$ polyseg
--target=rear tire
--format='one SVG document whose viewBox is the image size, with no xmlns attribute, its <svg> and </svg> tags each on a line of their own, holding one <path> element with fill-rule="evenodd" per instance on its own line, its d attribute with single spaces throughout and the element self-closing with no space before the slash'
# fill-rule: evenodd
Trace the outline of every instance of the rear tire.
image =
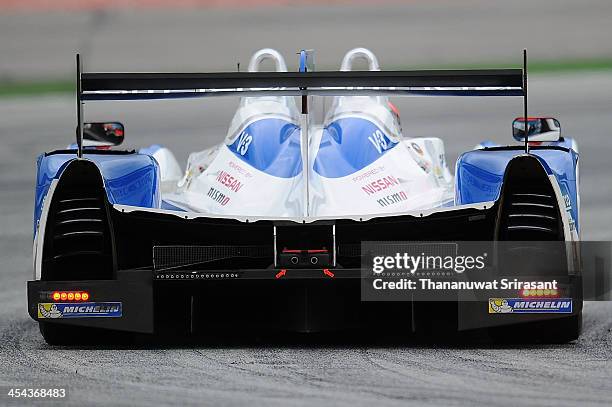
<svg viewBox="0 0 612 407">
<path fill-rule="evenodd" d="M 95 336 L 92 328 L 80 327 L 55 323 L 39 322 L 39 329 L 45 341 L 50 345 L 76 345 L 93 343 Z"/>
<path fill-rule="evenodd" d="M 76 326 L 55 323 L 39 322 L 39 327 L 41 334 L 48 345 L 61 345 L 65 346 L 105 344 L 131 343 L 134 337 L 131 333 L 112 331 L 96 328 Z"/>
<path fill-rule="evenodd" d="M 533 343 L 556 344 L 562 344 L 570 342 L 579 338 L 582 330 L 582 310 L 577 314 L 566 317 L 550 320 L 531 322 L 524 324 L 515 325 L 493 328 L 489 329 L 489 335 L 494 342 L 499 343 Z"/>
</svg>

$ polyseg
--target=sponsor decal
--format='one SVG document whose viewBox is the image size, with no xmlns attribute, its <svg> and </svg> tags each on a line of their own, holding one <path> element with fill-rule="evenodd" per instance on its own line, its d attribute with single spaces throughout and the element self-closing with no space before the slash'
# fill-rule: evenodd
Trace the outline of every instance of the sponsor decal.
<svg viewBox="0 0 612 407">
<path fill-rule="evenodd" d="M 217 182 L 218 182 L 231 190 L 237 192 L 241 189 L 242 183 L 236 178 L 230 174 L 222 170 L 221 170 L 216 178 Z"/>
<path fill-rule="evenodd" d="M 412 142 L 410 146 L 412 147 L 409 150 L 411 156 L 423 171 L 429 174 L 432 169 L 432 165 L 430 161 L 425 158 L 424 152 L 418 144 Z"/>
<path fill-rule="evenodd" d="M 415 152 L 416 152 L 423 157 L 424 153 L 420 146 L 417 144 L 413 142 L 411 142 L 411 145 Z"/>
<path fill-rule="evenodd" d="M 563 194 L 564 202 L 565 206 L 567 211 L 571 211 L 572 208 L 571 199 L 569 195 L 570 194 Z"/>
<path fill-rule="evenodd" d="M 404 191 L 400 191 L 400 192 L 392 194 L 382 198 L 378 199 L 377 202 L 380 206 L 384 207 L 395 204 L 396 203 L 407 200 L 407 195 Z"/>
<path fill-rule="evenodd" d="M 379 173 L 384 171 L 386 167 L 382 166 L 379 166 L 359 175 L 352 178 L 353 183 L 354 182 L 358 182 L 366 178 L 368 178 Z"/>
<path fill-rule="evenodd" d="M 38 319 L 73 318 L 96 317 L 122 317 L 122 302 L 90 302 L 88 303 L 38 303 Z"/>
<path fill-rule="evenodd" d="M 560 187 L 562 191 L 562 194 L 564 202 L 565 210 L 567 214 L 568 218 L 569 227 L 570 231 L 575 231 L 576 227 L 573 215 L 572 201 L 566 186 L 560 183 Z"/>
<path fill-rule="evenodd" d="M 438 160 L 440 164 L 440 166 L 444 167 L 445 165 L 445 155 L 443 154 L 439 154 Z"/>
<path fill-rule="evenodd" d="M 230 198 L 221 192 L 216 189 L 212 187 L 208 190 L 207 196 L 209 197 L 213 200 L 218 203 L 222 206 L 225 206 L 230 200 Z"/>
<path fill-rule="evenodd" d="M 141 176 L 134 181 L 129 183 L 122 187 L 113 189 L 113 196 L 119 199 L 126 200 L 133 196 L 140 196 L 143 190 L 147 190 L 147 188 L 150 188 L 151 181 L 151 177 L 147 174 Z"/>
<path fill-rule="evenodd" d="M 246 176 L 244 177 L 251 178 L 252 176 L 252 174 L 241 166 L 232 161 L 229 161 L 229 165 L 230 167 L 241 175 Z"/>
<path fill-rule="evenodd" d="M 510 298 L 506 299 L 502 298 L 489 298 L 488 311 L 489 314 L 507 313 L 571 313 L 573 308 L 573 302 L 571 298 L 538 299 L 538 298 L 529 299 L 517 298 Z"/>
<path fill-rule="evenodd" d="M 399 185 L 399 181 L 394 177 L 390 175 L 376 180 L 367 184 L 363 186 L 362 185 L 362 189 L 367 195 L 371 195 L 384 190 L 395 185 Z"/>
</svg>

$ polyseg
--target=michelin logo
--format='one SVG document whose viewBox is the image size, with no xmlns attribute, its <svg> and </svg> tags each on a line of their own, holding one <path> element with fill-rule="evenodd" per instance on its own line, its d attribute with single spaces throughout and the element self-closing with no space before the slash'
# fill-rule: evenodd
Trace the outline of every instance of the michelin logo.
<svg viewBox="0 0 612 407">
<path fill-rule="evenodd" d="M 96 317 L 122 317 L 122 302 L 98 303 L 89 302 L 91 303 L 38 303 L 38 319 L 71 318 Z"/>
<path fill-rule="evenodd" d="M 489 298 L 488 314 L 518 313 L 572 313 L 573 303 L 571 298 L 539 299 L 529 298 L 531 299 L 513 298 L 506 299 L 502 298 Z"/>
</svg>

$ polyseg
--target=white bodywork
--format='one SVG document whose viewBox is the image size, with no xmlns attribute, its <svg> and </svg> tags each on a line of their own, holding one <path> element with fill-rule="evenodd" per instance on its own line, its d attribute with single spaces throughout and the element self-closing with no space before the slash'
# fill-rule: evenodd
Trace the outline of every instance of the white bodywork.
<svg viewBox="0 0 612 407">
<path fill-rule="evenodd" d="M 293 217 L 309 216 L 316 217 L 385 214 L 440 207 L 453 204 L 453 180 L 446 164 L 442 140 L 435 138 L 404 138 L 396 110 L 384 96 L 336 96 L 322 123 L 305 123 L 292 96 L 270 97 L 243 97 L 222 143 L 210 149 L 190 154 L 184 175 L 178 180 L 176 176 L 178 165 L 168 149 L 155 157 L 161 168 L 163 200 L 186 211 L 220 216 Z M 379 70 L 378 60 L 369 50 L 358 48 L 348 52 L 342 62 L 341 70 L 350 70 L 355 59 L 364 58 L 370 70 Z M 257 71 L 262 60 L 273 59 L 277 71 L 287 71 L 282 55 L 273 50 L 265 49 L 257 52 L 250 61 L 249 71 Z M 307 156 L 307 175 L 302 165 Z"/>
<path fill-rule="evenodd" d="M 168 149 L 164 147 L 161 147 L 151 154 L 159 164 L 160 172 L 160 183 L 162 194 L 170 193 L 175 191 L 182 176 L 181 168 L 172 152 Z"/>
</svg>

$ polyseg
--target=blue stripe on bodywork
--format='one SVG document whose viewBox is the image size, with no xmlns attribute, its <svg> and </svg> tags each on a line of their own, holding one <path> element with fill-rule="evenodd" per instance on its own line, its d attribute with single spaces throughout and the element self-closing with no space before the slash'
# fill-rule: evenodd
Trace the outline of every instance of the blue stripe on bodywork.
<svg viewBox="0 0 612 407">
<path fill-rule="evenodd" d="M 509 162 L 515 157 L 525 153 L 521 150 L 474 150 L 462 154 L 457 161 L 456 172 L 456 204 L 461 205 L 492 201 L 499 199 L 505 172 Z M 578 155 L 574 150 L 566 151 L 552 149 L 546 150 L 531 149 L 530 154 L 537 158 L 548 175 L 554 175 L 559 185 L 562 194 L 569 197 L 570 206 L 566 208 L 571 214 L 577 230 L 579 230 L 577 185 L 576 170 Z M 564 209 L 565 202 L 559 202 L 562 211 Z"/>
<path fill-rule="evenodd" d="M 286 120 L 273 118 L 267 118 L 255 121 L 244 128 L 238 135 L 232 144 L 228 145 L 229 150 L 242 160 L 258 170 L 273 176 L 284 178 L 293 178 L 302 172 L 302 165 L 300 139 L 300 127 Z"/>
<path fill-rule="evenodd" d="M 314 161 L 314 171 L 323 177 L 332 178 L 344 177 L 362 169 L 376 161 L 398 144 L 394 141 L 372 122 L 361 118 L 345 118 L 334 121 L 324 129 L 317 155 Z"/>
</svg>

